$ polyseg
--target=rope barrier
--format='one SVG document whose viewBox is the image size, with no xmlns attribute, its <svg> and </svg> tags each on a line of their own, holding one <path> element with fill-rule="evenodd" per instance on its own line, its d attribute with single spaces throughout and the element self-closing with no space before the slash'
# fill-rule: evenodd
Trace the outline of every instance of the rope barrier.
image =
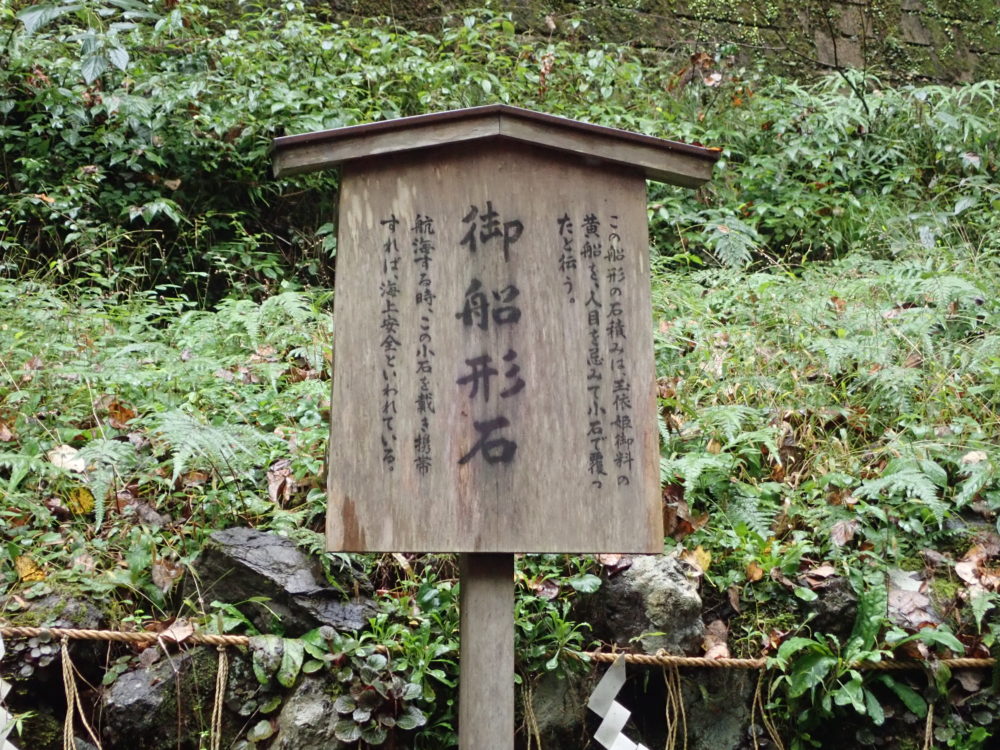
<svg viewBox="0 0 1000 750">
<path fill-rule="evenodd" d="M 230 646 L 249 646 L 251 638 L 247 636 L 195 633 L 175 640 L 169 633 L 135 632 L 83 629 L 0 626 L 0 638 L 17 638 L 48 637 L 54 640 L 91 640 L 150 645 L 165 641 L 196 645 L 208 645 L 223 648 Z M 761 669 L 767 666 L 767 658 L 714 658 L 632 653 L 592 651 L 565 651 L 576 658 L 602 663 L 612 663 L 620 656 L 624 656 L 626 663 L 650 666 L 728 669 Z M 924 669 L 934 663 L 957 669 L 992 669 L 998 661 L 993 658 L 960 658 L 933 660 L 905 660 L 863 661 L 851 666 L 858 669 L 887 671 Z"/>
<path fill-rule="evenodd" d="M 208 645 L 220 647 L 235 646 L 248 646 L 251 639 L 247 636 L 194 633 L 186 637 L 174 639 L 169 633 L 143 632 L 128 632 L 105 630 L 77 629 L 64 628 L 16 627 L 2 626 L 0 630 L 0 638 L 19 638 L 48 637 L 54 640 L 66 639 L 71 640 L 91 640 L 152 645 L 162 641 L 183 643 L 194 645 Z"/>
<path fill-rule="evenodd" d="M 767 666 L 767 658 L 744 659 L 674 656 L 663 654 L 654 654 L 618 653 L 594 651 L 586 652 L 578 652 L 568 651 L 575 657 L 603 663 L 612 663 L 620 656 L 624 656 L 626 663 L 650 666 L 737 669 L 761 669 Z M 924 669 L 933 664 L 939 664 L 958 669 L 980 669 L 991 668 L 997 663 L 995 658 L 964 658 L 938 659 L 934 660 L 903 660 L 863 661 L 851 666 L 863 670 L 907 670 Z"/>
</svg>

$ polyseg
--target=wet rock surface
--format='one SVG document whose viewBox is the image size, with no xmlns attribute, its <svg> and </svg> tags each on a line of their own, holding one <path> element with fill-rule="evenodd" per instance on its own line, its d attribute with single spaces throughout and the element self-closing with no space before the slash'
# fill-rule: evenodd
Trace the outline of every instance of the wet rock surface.
<svg viewBox="0 0 1000 750">
<path fill-rule="evenodd" d="M 199 739 L 209 731 L 214 701 L 218 655 L 214 649 L 198 648 L 171 654 L 147 667 L 138 667 L 122 674 L 104 691 L 101 701 L 102 729 L 105 746 L 133 750 L 166 750 L 179 747 L 199 747 Z M 234 739 L 240 726 L 239 719 L 226 712 L 223 727 L 223 747 Z M 236 699 L 233 692 L 240 683 L 236 680 L 229 680 L 225 703 L 233 703 Z M 233 650 L 229 651 L 230 660 L 238 663 L 246 659 Z"/>
<path fill-rule="evenodd" d="M 185 587 L 185 596 L 198 596 L 206 605 L 216 600 L 237 605 L 263 633 L 278 628 L 288 636 L 296 636 L 324 624 L 343 631 L 363 628 L 375 610 L 373 602 L 362 594 L 371 592 L 371 584 L 353 571 L 346 571 L 345 580 L 338 583 L 347 594 L 327 582 L 318 561 L 299 549 L 293 541 L 275 534 L 248 528 L 232 528 L 214 532 L 195 566 L 196 581 L 189 581 Z"/>
<path fill-rule="evenodd" d="M 337 750 L 345 746 L 335 737 L 334 728 L 340 716 L 334 708 L 335 695 L 328 681 L 318 677 L 305 676 L 284 703 L 277 721 L 277 731 L 270 750 Z"/>
</svg>

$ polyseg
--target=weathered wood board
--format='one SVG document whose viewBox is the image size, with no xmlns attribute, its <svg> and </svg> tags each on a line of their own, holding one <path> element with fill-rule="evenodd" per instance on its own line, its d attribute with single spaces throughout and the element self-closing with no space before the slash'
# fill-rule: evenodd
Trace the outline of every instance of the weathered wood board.
<svg viewBox="0 0 1000 750">
<path fill-rule="evenodd" d="M 327 538 L 330 550 L 474 552 L 658 552 L 662 550 L 647 240 L 645 180 L 642 171 L 510 141 L 463 143 L 350 161 L 343 164 L 335 303 L 335 366 L 330 431 Z"/>
</svg>

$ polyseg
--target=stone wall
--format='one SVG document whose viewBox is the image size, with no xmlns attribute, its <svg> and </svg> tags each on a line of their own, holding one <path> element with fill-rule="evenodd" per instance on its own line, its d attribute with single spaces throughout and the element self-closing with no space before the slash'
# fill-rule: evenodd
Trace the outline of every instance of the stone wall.
<svg viewBox="0 0 1000 750">
<path fill-rule="evenodd" d="M 711 51 L 719 44 L 731 44 L 740 57 L 766 60 L 790 72 L 806 73 L 844 67 L 864 68 L 899 79 L 926 79 L 949 82 L 1000 78 L 1000 4 L 995 0 L 747 0 L 732 2 L 725 0 L 516 0 L 506 3 L 493 2 L 493 8 L 513 10 L 520 27 L 549 35 L 547 17 L 556 23 L 556 33 L 583 33 L 596 40 L 626 43 L 684 53 Z M 327 4 L 338 16 L 390 16 L 404 26 L 436 27 L 447 13 L 478 3 L 454 0 L 327 0 Z M 580 19 L 583 25 L 570 32 L 569 19 Z M 482 0 L 477 4 L 490 6 L 489 0 Z"/>
</svg>

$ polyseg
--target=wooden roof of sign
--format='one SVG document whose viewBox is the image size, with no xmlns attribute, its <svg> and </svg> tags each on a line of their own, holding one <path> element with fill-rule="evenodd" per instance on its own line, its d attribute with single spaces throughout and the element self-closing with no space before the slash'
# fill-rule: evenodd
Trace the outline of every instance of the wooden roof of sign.
<svg viewBox="0 0 1000 750">
<path fill-rule="evenodd" d="M 273 143 L 274 174 L 278 177 L 333 167 L 357 159 L 467 142 L 494 140 L 520 142 L 580 156 L 586 164 L 619 164 L 642 171 L 646 179 L 695 188 L 710 179 L 713 164 L 721 154 L 716 150 L 500 104 L 484 106 L 402 118 L 278 138 Z"/>
</svg>

